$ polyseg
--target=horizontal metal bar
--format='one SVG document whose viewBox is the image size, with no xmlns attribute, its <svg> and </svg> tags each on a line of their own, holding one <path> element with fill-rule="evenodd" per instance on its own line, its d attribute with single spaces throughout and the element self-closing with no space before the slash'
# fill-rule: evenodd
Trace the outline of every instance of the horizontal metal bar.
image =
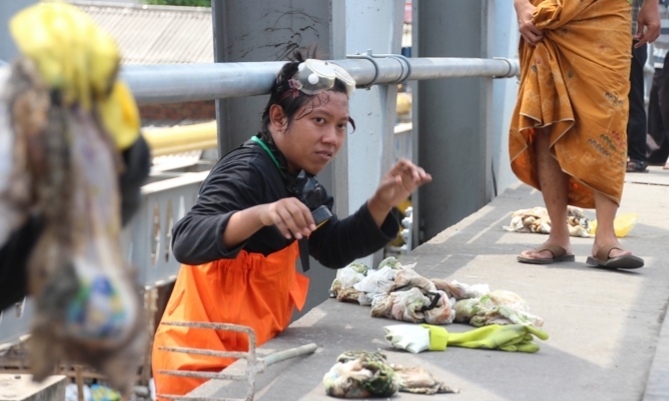
<svg viewBox="0 0 669 401">
<path fill-rule="evenodd" d="M 197 371 L 179 370 L 159 370 L 158 372 L 163 374 L 175 376 L 198 378 L 208 379 L 223 380 L 243 381 L 248 379 L 247 375 L 238 375 L 221 373 L 213 372 Z"/>
<path fill-rule="evenodd" d="M 208 100 L 268 94 L 277 72 L 286 62 L 233 62 L 227 63 L 171 64 L 123 65 L 119 74 L 129 85 L 136 99 L 139 104 L 156 104 Z M 475 77 L 512 77 L 518 75 L 518 61 L 502 58 L 485 59 L 469 58 L 401 58 L 383 54 L 370 61 L 368 57 L 331 60 L 346 69 L 361 87 L 372 84 L 389 84 L 405 80 L 420 80 L 444 78 Z"/>
<path fill-rule="evenodd" d="M 268 355 L 261 358 L 261 362 L 266 366 L 269 366 L 276 363 L 281 362 L 288 359 L 312 353 L 316 351 L 317 347 L 316 343 L 310 343 L 304 345 L 280 351 L 272 353 Z"/>
<path fill-rule="evenodd" d="M 171 127 L 146 127 L 142 129 L 143 135 L 148 143 L 151 150 L 152 157 L 160 156 L 197 150 L 216 148 L 217 144 L 217 123 L 215 120 L 209 122 L 175 126 Z"/>
<path fill-rule="evenodd" d="M 248 397 L 243 399 L 237 398 L 232 398 L 210 397 L 191 396 L 185 395 L 172 395 L 158 394 L 157 396 L 161 398 L 170 399 L 176 401 L 235 401 L 239 401 L 252 400 L 253 398 Z"/>
<path fill-rule="evenodd" d="M 247 352 L 220 351 L 208 349 L 195 348 L 185 347 L 162 347 L 162 346 L 158 349 L 173 352 L 202 355 L 215 357 L 219 357 L 239 359 L 245 359 L 249 356 Z"/>
<path fill-rule="evenodd" d="M 255 340 L 255 332 L 251 327 L 229 323 L 201 322 L 199 321 L 166 321 L 161 323 L 161 325 L 181 327 L 203 328 L 206 329 L 222 330 L 240 332 L 244 332 L 252 336 Z"/>
<path fill-rule="evenodd" d="M 244 63 L 226 63 L 162 65 L 126 65 L 122 67 L 121 76 L 129 85 L 139 104 L 150 104 L 219 99 L 268 94 L 277 73 L 285 62 L 246 62 Z M 512 77 L 518 74 L 518 61 L 501 58 L 487 59 L 465 58 L 410 58 L 402 59 L 385 56 L 375 57 L 373 62 L 365 58 L 357 58 L 331 61 L 346 69 L 354 78 L 359 86 L 365 86 L 371 83 L 378 84 L 386 84 L 395 83 L 401 80 L 419 80 L 445 78 L 474 77 Z M 406 63 L 411 66 L 408 73 Z"/>
<path fill-rule="evenodd" d="M 139 104 L 166 103 L 205 100 L 220 98 L 238 97 L 258 95 L 268 93 L 273 81 L 284 62 L 262 62 L 252 63 L 171 64 L 135 65 L 124 65 L 120 72 L 122 78 L 127 82 Z"/>
</svg>

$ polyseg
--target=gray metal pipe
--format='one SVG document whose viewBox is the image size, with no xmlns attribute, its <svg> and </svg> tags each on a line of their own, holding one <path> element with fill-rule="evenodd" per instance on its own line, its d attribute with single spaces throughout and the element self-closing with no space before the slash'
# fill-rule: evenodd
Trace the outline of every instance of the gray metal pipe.
<svg viewBox="0 0 669 401">
<path fill-rule="evenodd" d="M 172 65 L 127 65 L 122 67 L 121 76 L 129 85 L 139 104 L 156 104 L 250 96 L 267 94 L 278 71 L 285 62 L 248 62 L 241 63 L 184 64 Z M 374 55 L 369 53 L 360 55 L 351 55 L 346 60 L 332 60 L 347 70 L 361 87 L 377 84 L 390 84 L 410 80 L 467 77 L 512 77 L 518 75 L 518 61 L 503 58 L 489 59 L 461 58 L 406 58 L 399 55 Z"/>
<path fill-rule="evenodd" d="M 267 94 L 277 73 L 285 62 L 267 62 L 255 63 L 242 63 L 177 64 L 126 65 L 121 68 L 120 75 L 127 82 L 139 104 L 154 104 L 217 99 L 221 98 L 240 97 Z"/>
<path fill-rule="evenodd" d="M 139 104 L 157 104 L 251 96 L 267 94 L 277 73 L 285 62 L 239 62 L 233 63 L 183 64 L 126 65 L 122 67 L 120 74 L 130 87 Z M 518 75 L 518 61 L 504 58 L 485 59 L 467 58 L 408 58 L 398 55 L 374 55 L 370 53 L 359 55 L 351 55 L 348 59 L 332 61 L 347 70 L 354 78 L 361 88 L 377 84 L 390 84 L 410 80 L 468 77 L 512 77 Z"/>
</svg>

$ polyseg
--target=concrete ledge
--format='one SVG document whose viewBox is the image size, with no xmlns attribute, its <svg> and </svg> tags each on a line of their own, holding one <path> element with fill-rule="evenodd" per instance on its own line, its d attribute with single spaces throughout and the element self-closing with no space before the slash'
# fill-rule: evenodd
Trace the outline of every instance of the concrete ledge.
<svg viewBox="0 0 669 401">
<path fill-rule="evenodd" d="M 669 399 L 669 323 L 668 316 L 665 312 L 665 314 L 655 354 L 649 375 L 644 396 L 642 401 L 660 401 Z"/>
<path fill-rule="evenodd" d="M 406 366 L 422 366 L 446 384 L 461 390 L 460 394 L 436 398 L 461 401 L 586 401 L 599 400 L 622 401 L 656 401 L 669 399 L 667 381 L 669 358 L 669 320 L 667 314 L 669 279 L 669 261 L 666 257 L 669 229 L 665 211 L 669 204 L 669 173 L 654 166 L 648 174 L 628 175 L 619 214 L 638 212 L 637 226 L 621 241 L 625 248 L 644 258 L 647 266 L 634 271 L 612 271 L 586 266 L 585 259 L 591 254 L 593 239 L 573 237 L 571 242 L 577 261 L 544 266 L 517 263 L 516 255 L 545 241 L 546 235 L 507 232 L 502 227 L 509 223 L 511 211 L 543 205 L 542 194 L 524 185 L 511 187 L 483 208 L 447 229 L 401 258 L 403 264 L 417 263 L 416 270 L 426 277 L 453 279 L 469 284 L 486 283 L 493 288 L 515 291 L 529 303 L 532 312 L 543 318 L 550 339 L 540 342 L 541 352 L 531 354 L 450 347 L 445 351 L 413 354 L 392 349 L 384 338 L 384 326 L 398 321 L 371 317 L 369 307 L 328 299 L 291 324 L 288 329 L 259 348 L 258 354 L 274 352 L 313 342 L 319 347 L 314 354 L 273 365 L 257 376 L 254 396 L 257 401 L 307 400 L 311 401 L 332 400 L 324 391 L 322 380 L 341 352 L 352 350 L 382 350 L 391 362 Z M 239 383 L 209 381 L 196 390 L 200 396 L 227 397 L 240 395 Z M 392 398 L 403 401 L 428 401 L 426 395 L 402 393 Z M 472 325 L 452 324 L 446 327 L 451 332 L 472 330 Z"/>
<path fill-rule="evenodd" d="M 65 390 L 68 383 L 67 376 L 59 375 L 50 376 L 41 383 L 37 383 L 32 380 L 32 375 L 20 374 L 0 374 L 0 401 L 57 401 L 65 399 Z"/>
</svg>

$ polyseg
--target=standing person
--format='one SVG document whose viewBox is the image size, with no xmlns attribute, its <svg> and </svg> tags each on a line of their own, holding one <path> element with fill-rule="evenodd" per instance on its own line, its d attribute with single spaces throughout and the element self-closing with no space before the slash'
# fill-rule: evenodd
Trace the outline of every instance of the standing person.
<svg viewBox="0 0 669 401">
<path fill-rule="evenodd" d="M 648 55 L 647 44 L 639 46 L 637 37 L 639 24 L 637 24 L 638 14 L 643 0 L 633 0 L 632 9 L 632 33 L 634 37 L 631 49 L 632 55 L 630 74 L 629 78 L 630 82 L 629 103 L 629 117 L 627 129 L 628 158 L 626 172 L 647 172 L 648 170 L 646 139 L 647 133 L 647 116 L 645 102 L 645 88 L 644 67 L 646 63 Z"/>
<path fill-rule="evenodd" d="M 648 111 L 648 126 L 650 135 L 659 147 L 649 155 L 649 161 L 653 164 L 664 164 L 664 169 L 669 169 L 669 160 L 666 159 L 669 155 L 669 67 L 666 56 L 669 49 L 669 0 L 660 0 L 660 14 L 661 18 L 662 32 L 657 40 L 653 43 L 654 71 L 653 79 L 650 91 Z"/>
<path fill-rule="evenodd" d="M 432 180 L 431 176 L 407 160 L 401 160 L 384 176 L 374 195 L 352 215 L 340 220 L 334 214 L 319 227 L 310 211 L 324 205 L 330 211 L 334 201 L 314 178 L 332 159 L 343 145 L 349 124 L 354 125 L 348 110 L 349 98 L 355 87 L 354 79 L 339 66 L 313 59 L 304 60 L 301 52 L 296 52 L 295 61 L 285 64 L 276 78 L 263 114 L 261 131 L 219 160 L 203 184 L 195 205 L 175 226 L 173 232 L 173 251 L 176 259 L 183 263 L 161 322 L 197 321 L 239 324 L 253 328 L 259 346 L 287 328 L 294 307 L 301 309 L 306 299 L 308 279 L 296 272 L 295 266 L 299 253 L 298 244 L 307 241 L 308 252 L 327 268 L 341 268 L 353 260 L 376 252 L 397 236 L 399 225 L 391 210 L 410 195 L 417 187 Z M 157 394 L 186 394 L 203 380 L 160 374 L 160 369 L 177 370 L 219 371 L 230 364 L 232 360 L 164 351 L 160 347 L 194 347 L 232 351 L 248 351 L 248 340 L 235 333 L 197 330 L 160 324 L 155 335 L 152 360 Z"/>
<path fill-rule="evenodd" d="M 514 0 L 521 37 L 519 48 L 521 71 L 519 93 L 510 128 L 510 157 L 512 170 L 524 182 L 541 190 L 552 225 L 548 240 L 536 249 L 523 251 L 517 258 L 522 263 L 543 264 L 574 260 L 566 221 L 567 205 L 596 209 L 597 227 L 591 256 L 587 260 L 587 264 L 607 268 L 640 268 L 645 262 L 622 247 L 615 234 L 613 224 L 622 194 L 627 160 L 627 142 L 625 133 L 628 117 L 627 97 L 629 92 L 630 48 L 632 43 L 630 3 L 624 0 L 612 0 L 604 3 L 594 0 L 559 3 L 541 0 Z M 657 0 L 644 0 L 638 15 L 639 32 L 635 36 L 638 48 L 657 38 L 660 28 Z"/>
</svg>

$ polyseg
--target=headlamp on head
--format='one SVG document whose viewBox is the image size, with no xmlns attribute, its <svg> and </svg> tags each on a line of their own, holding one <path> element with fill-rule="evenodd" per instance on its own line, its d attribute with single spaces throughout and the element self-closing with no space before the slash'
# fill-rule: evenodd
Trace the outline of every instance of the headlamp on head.
<svg viewBox="0 0 669 401">
<path fill-rule="evenodd" d="M 315 59 L 308 59 L 298 65 L 298 70 L 289 81 L 291 88 L 296 89 L 308 95 L 315 95 L 333 88 L 337 78 L 345 85 L 347 96 L 351 96 L 355 89 L 356 83 L 352 76 L 343 68 L 335 64 L 326 61 Z"/>
</svg>

